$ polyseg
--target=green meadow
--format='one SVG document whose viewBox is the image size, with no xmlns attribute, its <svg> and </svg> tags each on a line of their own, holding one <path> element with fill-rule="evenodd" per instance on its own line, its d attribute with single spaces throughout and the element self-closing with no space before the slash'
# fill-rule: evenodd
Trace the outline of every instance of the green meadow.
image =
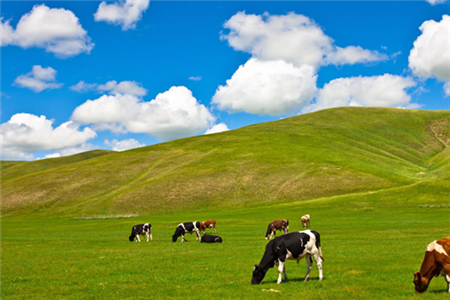
<svg viewBox="0 0 450 300">
<path fill-rule="evenodd" d="M 417 111 L 376 108 L 344 108 L 323 111 L 208 136 L 200 136 L 122 152 L 95 151 L 67 157 L 28 162 L 2 162 L 1 279 L 1 299 L 228 299 L 425 299 L 440 299 L 448 297 L 443 277 L 433 279 L 428 290 L 422 295 L 414 294 L 413 273 L 419 269 L 428 243 L 450 235 L 450 111 Z M 270 220 L 289 218 L 291 231 L 302 230 L 300 219 L 303 214 L 311 214 L 311 228 L 321 234 L 324 280 L 319 283 L 317 267 L 313 265 L 309 281 L 305 283 L 306 261 L 287 261 L 286 268 L 289 280 L 278 285 L 276 268 L 270 269 L 260 285 L 250 285 L 253 266 L 261 260 L 266 243 L 264 233 Z M 217 220 L 217 234 L 223 238 L 223 244 L 202 244 L 195 241 L 195 236 L 187 234 L 188 243 L 172 243 L 171 238 L 179 222 Z M 133 225 L 150 221 L 153 227 L 153 241 L 148 243 L 141 236 L 141 243 L 127 241 Z"/>
</svg>

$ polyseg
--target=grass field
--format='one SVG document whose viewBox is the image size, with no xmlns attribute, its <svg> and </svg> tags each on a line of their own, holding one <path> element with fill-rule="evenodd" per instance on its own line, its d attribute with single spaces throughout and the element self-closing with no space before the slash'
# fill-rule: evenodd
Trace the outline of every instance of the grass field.
<svg viewBox="0 0 450 300">
<path fill-rule="evenodd" d="M 405 193 L 395 189 L 374 194 L 345 196 L 293 204 L 246 209 L 183 213 L 126 219 L 81 220 L 11 217 L 2 220 L 2 299 L 168 299 L 172 298 L 187 299 L 227 298 L 232 299 L 351 299 L 440 299 L 448 297 L 444 278 L 435 278 L 425 294 L 415 296 L 412 272 L 419 270 L 427 243 L 449 235 L 450 221 L 449 198 L 437 208 L 422 208 L 419 200 L 398 200 L 398 193 Z M 264 235 L 268 222 L 277 218 L 289 218 L 291 231 L 301 230 L 300 216 L 306 213 L 311 215 L 312 228 L 321 234 L 324 263 L 324 281 L 318 282 L 318 270 L 314 264 L 309 282 L 301 281 L 306 271 L 306 263 L 303 259 L 298 266 L 293 260 L 286 263 L 289 281 L 276 285 L 277 269 L 270 269 L 261 285 L 255 286 L 250 284 L 253 265 L 261 259 L 266 242 Z M 188 242 L 171 243 L 171 236 L 179 222 L 209 219 L 216 218 L 218 233 L 224 240 L 223 244 L 201 244 L 196 242 L 194 236 L 187 235 Z M 153 224 L 153 242 L 129 243 L 128 238 L 132 225 L 148 221 Z M 420 187 L 412 187 L 410 193 L 422 196 Z M 439 193 L 426 193 L 428 197 L 442 197 Z"/>
<path fill-rule="evenodd" d="M 427 246 L 430 242 L 450 235 L 450 111 L 416 111 L 375 108 L 341 108 L 318 112 L 213 135 L 189 138 L 118 153 L 109 151 L 94 151 L 66 157 L 28 162 L 1 162 L 1 299 L 281 299 L 442 299 L 448 296 L 444 278 L 434 278 L 426 294 L 414 295 L 413 272 L 419 269 Z M 267 242 L 264 235 L 268 222 L 285 217 L 290 220 L 290 231 L 301 230 L 300 217 L 310 213 L 312 228 L 320 233 L 324 258 L 324 280 L 319 283 L 317 267 L 313 266 L 309 282 L 302 281 L 306 271 L 306 261 L 286 263 L 289 281 L 276 285 L 277 269 L 270 269 L 260 286 L 250 285 L 253 266 L 261 260 Z M 214 219 L 224 244 L 202 244 L 195 242 L 195 236 L 187 236 L 188 243 L 172 243 L 171 238 L 178 223 Z M 130 243 L 128 239 L 133 225 L 149 222 L 153 225 L 153 242 Z"/>
</svg>

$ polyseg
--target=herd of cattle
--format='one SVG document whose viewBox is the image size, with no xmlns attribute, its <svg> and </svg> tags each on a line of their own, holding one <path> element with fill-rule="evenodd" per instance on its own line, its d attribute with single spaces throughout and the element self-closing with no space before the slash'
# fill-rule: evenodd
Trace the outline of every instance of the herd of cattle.
<svg viewBox="0 0 450 300">
<path fill-rule="evenodd" d="M 289 227 L 289 221 L 285 219 L 272 221 L 269 224 L 264 237 L 271 240 L 266 246 L 265 252 L 259 264 L 255 264 L 251 284 L 258 284 L 262 281 L 269 269 L 277 265 L 279 274 L 277 282 L 279 285 L 282 281 L 282 274 L 284 275 L 284 279 L 287 280 L 285 265 L 285 260 L 295 260 L 298 262 L 305 257 L 307 264 L 307 270 L 304 281 L 307 281 L 311 270 L 313 256 L 319 271 L 319 279 L 321 282 L 323 278 L 322 263 L 324 260 L 322 253 L 319 233 L 315 231 L 309 230 L 288 233 Z M 430 282 L 433 277 L 443 276 L 447 283 L 447 289 L 450 294 L 450 237 L 431 242 L 426 249 L 425 256 L 419 271 L 414 273 L 414 277 L 415 293 L 423 293 L 428 287 Z M 181 243 L 186 240 L 184 236 L 185 233 L 196 233 L 196 240 L 205 243 L 222 243 L 222 238 L 218 236 L 206 234 L 206 228 L 213 228 L 216 235 L 216 221 L 212 220 L 208 220 L 201 223 L 197 221 L 193 222 L 180 223 L 177 227 L 171 241 L 176 242 L 178 237 L 182 237 Z M 146 223 L 133 226 L 129 239 L 132 243 L 136 238 L 136 242 L 140 242 L 139 235 L 147 235 L 147 242 L 152 239 L 152 228 L 150 223 Z M 305 215 L 300 219 L 304 228 L 309 228 L 311 223 L 309 215 Z M 283 236 L 276 237 L 276 230 L 285 232 Z M 202 230 L 204 234 L 201 235 Z"/>
</svg>

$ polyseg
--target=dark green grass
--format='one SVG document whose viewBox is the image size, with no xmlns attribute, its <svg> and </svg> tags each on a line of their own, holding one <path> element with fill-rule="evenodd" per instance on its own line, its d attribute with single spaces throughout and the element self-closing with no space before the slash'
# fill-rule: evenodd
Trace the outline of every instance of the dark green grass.
<svg viewBox="0 0 450 300">
<path fill-rule="evenodd" d="M 280 299 L 417 299 L 441 299 L 447 296 L 444 278 L 434 278 L 425 294 L 415 296 L 411 274 L 420 268 L 426 246 L 432 241 L 449 235 L 450 221 L 450 209 L 425 209 L 420 207 L 420 201 L 410 203 L 399 200 L 397 189 L 377 194 L 333 198 L 294 204 L 235 210 L 189 212 L 131 219 L 79 220 L 14 217 L 2 219 L 1 292 L 2 299 L 167 299 Z M 297 265 L 293 260 L 286 263 L 289 281 L 277 285 L 277 269 L 270 269 L 261 285 L 254 286 L 250 284 L 253 265 L 261 260 L 266 243 L 264 235 L 268 222 L 278 218 L 289 218 L 291 231 L 301 230 L 300 216 L 307 213 L 312 216 L 312 228 L 321 234 L 324 263 L 324 280 L 319 283 L 317 269 L 314 263 L 309 282 L 303 282 L 307 263 L 303 260 Z M 187 235 L 188 243 L 171 243 L 171 236 L 179 222 L 216 218 L 218 234 L 224 239 L 223 244 L 201 244 L 196 242 L 194 235 Z M 153 242 L 129 243 L 128 238 L 132 225 L 150 221 L 153 225 Z M 410 194 L 421 194 L 419 186 L 409 189 Z M 428 198 L 440 198 L 439 194 L 428 193 Z M 280 292 L 261 291 L 274 289 Z M 376 196 L 381 204 L 373 200 Z"/>
</svg>

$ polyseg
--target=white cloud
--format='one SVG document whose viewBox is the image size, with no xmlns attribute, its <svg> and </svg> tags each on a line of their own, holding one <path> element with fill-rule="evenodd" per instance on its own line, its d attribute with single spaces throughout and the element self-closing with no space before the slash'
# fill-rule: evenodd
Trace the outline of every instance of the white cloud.
<svg viewBox="0 0 450 300">
<path fill-rule="evenodd" d="M 134 29 L 136 27 L 136 23 L 141 19 L 143 12 L 147 10 L 150 0 L 126 0 L 124 3 L 123 1 L 110 4 L 105 3 L 107 2 L 102 2 L 99 6 L 97 11 L 94 15 L 95 21 L 105 21 L 110 24 L 118 25 L 122 25 L 122 30 Z"/>
<path fill-rule="evenodd" d="M 446 96 L 450 96 L 450 82 L 446 82 L 444 85 L 444 91 Z"/>
<path fill-rule="evenodd" d="M 63 84 L 55 82 L 55 79 L 57 71 L 50 67 L 44 68 L 43 69 L 40 65 L 36 65 L 32 67 L 32 71 L 26 74 L 18 76 L 15 80 L 14 83 L 19 86 L 23 88 L 27 88 L 32 89 L 35 93 L 40 92 L 46 89 L 56 89 L 62 87 Z"/>
<path fill-rule="evenodd" d="M 327 62 L 334 65 L 340 65 L 362 63 L 368 63 L 381 61 L 386 60 L 389 58 L 386 54 L 382 54 L 376 51 L 372 51 L 364 49 L 359 46 L 349 46 L 345 48 L 336 47 L 336 51 L 328 54 L 326 58 Z"/>
<path fill-rule="evenodd" d="M 227 40 L 230 46 L 237 50 L 250 53 L 255 57 L 261 60 L 283 60 L 298 65 L 308 64 L 316 68 L 330 63 L 335 64 L 349 64 L 373 62 L 389 59 L 386 55 L 373 51 L 366 50 L 358 46 L 352 46 L 345 48 L 335 47 L 333 39 L 326 35 L 319 26 L 312 20 L 305 16 L 296 14 L 291 12 L 286 15 L 271 15 L 267 13 L 260 15 L 248 15 L 244 12 L 239 12 L 225 22 L 224 27 L 231 31 L 227 34 L 221 34 L 221 40 Z"/>
<path fill-rule="evenodd" d="M 140 98 L 133 95 L 125 95 L 121 94 L 113 95 L 105 95 L 95 100 L 89 100 L 75 109 L 72 116 L 72 120 L 80 122 L 84 124 L 93 124 L 110 130 L 114 128 L 123 132 L 146 133 L 153 135 L 162 140 L 167 140 L 191 136 L 207 129 L 216 119 L 203 104 L 202 106 L 185 86 L 171 88 L 166 92 L 158 94 L 155 99 L 148 102 L 143 102 Z"/>
<path fill-rule="evenodd" d="M 140 84 L 134 81 L 123 81 L 119 83 L 114 80 L 108 82 L 104 84 L 95 84 L 97 83 L 90 84 L 83 81 L 78 82 L 76 85 L 70 87 L 70 89 L 78 92 L 83 93 L 90 91 L 107 92 L 114 95 L 121 94 L 133 95 L 138 96 L 144 96 L 147 94 L 147 90 L 140 86 Z"/>
<path fill-rule="evenodd" d="M 70 86 L 70 89 L 77 92 L 82 93 L 98 89 L 97 88 L 98 84 L 90 84 L 83 81 L 81 81 L 76 84 L 77 85 Z"/>
<path fill-rule="evenodd" d="M 432 5 L 441 4 L 446 2 L 448 0 L 425 0 Z"/>
<path fill-rule="evenodd" d="M 423 32 L 414 42 L 414 46 L 410 53 L 409 60 L 409 66 L 414 74 L 424 79 L 431 78 L 435 78 L 441 81 L 448 82 L 450 81 L 450 16 L 444 14 L 440 23 L 433 20 L 426 21 L 418 28 Z M 444 87 L 445 94 L 449 95 L 447 88 L 448 88 L 448 83 Z"/>
<path fill-rule="evenodd" d="M 239 68 L 227 82 L 226 86 L 219 86 L 219 87 L 212 99 L 212 103 L 217 105 L 222 110 L 226 110 L 230 112 L 246 112 L 261 115 L 273 115 L 292 114 L 303 106 L 309 103 L 314 96 L 316 88 L 316 81 L 317 77 L 313 67 L 309 66 L 296 67 L 292 64 L 280 60 L 276 61 L 262 61 L 252 58 Z"/>
<path fill-rule="evenodd" d="M 112 147 L 113 152 L 114 151 L 124 151 L 132 149 L 147 146 L 144 144 L 142 144 L 138 142 L 138 141 L 134 139 L 130 139 L 119 141 L 116 139 L 111 140 L 113 141 L 105 140 L 105 144 L 108 146 Z"/>
<path fill-rule="evenodd" d="M 48 52 L 54 53 L 58 57 L 68 57 L 77 55 L 84 52 L 89 53 L 94 46 L 90 38 L 79 22 L 79 19 L 70 10 L 60 9 L 51 9 L 43 4 L 33 6 L 32 11 L 22 16 L 14 30 L 9 21 L 5 21 L 1 20 L 2 37 L 1 46 L 15 45 L 26 49 L 32 47 L 43 48 Z"/>
<path fill-rule="evenodd" d="M 202 78 L 202 76 L 192 76 L 187 79 L 195 81 L 200 81 Z"/>
<path fill-rule="evenodd" d="M 316 102 L 304 108 L 303 113 L 329 108 L 347 106 L 368 106 L 404 108 L 418 108 L 418 105 L 410 103 L 411 97 L 407 94 L 405 90 L 416 85 L 412 78 L 386 74 L 381 76 L 341 78 L 333 80 L 320 89 L 316 98 Z"/>
<path fill-rule="evenodd" d="M 122 94 L 126 94 L 138 96 L 145 96 L 147 92 L 147 90 L 143 88 L 137 83 L 133 81 L 123 81 L 119 83 L 116 82 L 118 81 L 112 80 L 114 81 L 110 81 L 103 85 L 99 85 L 96 90 L 102 91 L 106 91 L 113 95 Z"/>
<path fill-rule="evenodd" d="M 41 150 L 58 150 L 73 147 L 77 147 L 83 144 L 88 140 L 95 138 L 97 136 L 95 132 L 89 128 L 85 128 L 80 131 L 78 125 L 71 121 L 64 123 L 53 129 L 53 120 L 49 120 L 44 116 L 39 117 L 31 114 L 20 113 L 13 115 L 9 121 L 0 125 L 0 135 L 2 142 L 3 158 L 13 159 L 16 158 L 32 159 L 32 153 Z"/>
<path fill-rule="evenodd" d="M 213 126 L 213 127 L 207 130 L 204 134 L 212 134 L 222 132 L 230 130 L 229 129 L 225 123 L 220 123 Z"/>
</svg>

